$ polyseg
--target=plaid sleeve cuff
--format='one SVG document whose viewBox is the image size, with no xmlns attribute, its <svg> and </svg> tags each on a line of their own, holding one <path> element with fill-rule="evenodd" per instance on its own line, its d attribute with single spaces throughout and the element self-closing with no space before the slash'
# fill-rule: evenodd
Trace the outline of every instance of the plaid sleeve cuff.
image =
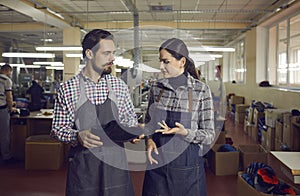
<svg viewBox="0 0 300 196">
<path fill-rule="evenodd" d="M 77 130 L 75 131 L 71 131 L 71 136 L 70 134 L 71 140 L 71 145 L 74 147 L 78 145 L 78 131 Z"/>
<path fill-rule="evenodd" d="M 186 136 L 184 139 L 185 141 L 190 142 L 190 143 L 194 141 L 195 135 L 196 137 L 195 131 L 190 130 L 192 129 L 187 129 L 188 134 Z"/>
</svg>

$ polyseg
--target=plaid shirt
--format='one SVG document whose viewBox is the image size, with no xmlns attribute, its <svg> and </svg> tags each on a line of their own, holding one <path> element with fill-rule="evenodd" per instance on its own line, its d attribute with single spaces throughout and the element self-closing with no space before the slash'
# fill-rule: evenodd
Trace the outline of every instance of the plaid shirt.
<svg viewBox="0 0 300 196">
<path fill-rule="evenodd" d="M 213 103 L 210 89 L 206 84 L 188 75 L 187 82 L 187 86 L 179 86 L 175 91 L 172 87 L 168 82 L 168 79 L 162 79 L 155 82 L 151 87 L 149 97 L 149 103 L 145 119 L 146 124 L 145 129 L 149 131 L 154 131 L 155 129 L 152 123 L 148 123 L 151 119 L 149 108 L 155 101 L 159 95 L 162 88 L 164 90 L 161 96 L 160 101 L 155 103 L 155 106 L 159 109 L 167 111 L 189 112 L 189 106 L 188 89 L 192 88 L 193 101 L 192 106 L 192 110 L 191 129 L 187 129 L 188 134 L 185 138 L 186 141 L 193 143 L 204 144 L 209 145 L 213 142 L 215 137 L 214 124 L 214 118 Z"/>
<path fill-rule="evenodd" d="M 137 126 L 137 120 L 133 105 L 131 101 L 130 95 L 128 90 L 128 86 L 120 79 L 111 75 L 105 75 L 105 78 L 99 79 L 98 83 L 94 83 L 92 80 L 85 76 L 84 77 L 81 71 L 79 74 L 67 81 L 62 84 L 59 89 L 57 95 L 54 108 L 54 116 L 52 125 L 51 136 L 62 142 L 70 142 L 76 146 L 77 140 L 77 134 L 79 130 L 73 129 L 75 124 L 75 110 L 76 104 L 78 100 L 80 92 L 79 83 L 80 76 L 83 76 L 85 84 L 85 90 L 87 97 L 92 103 L 96 105 L 104 103 L 107 98 L 108 94 L 108 89 L 106 80 L 109 80 L 112 86 L 112 89 L 115 93 L 117 98 L 117 102 L 119 117 L 120 122 L 129 126 Z"/>
</svg>

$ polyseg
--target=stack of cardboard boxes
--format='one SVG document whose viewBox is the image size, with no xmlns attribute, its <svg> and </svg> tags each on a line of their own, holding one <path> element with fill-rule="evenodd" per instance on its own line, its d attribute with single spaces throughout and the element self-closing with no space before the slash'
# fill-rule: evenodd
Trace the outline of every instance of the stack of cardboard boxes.
<svg viewBox="0 0 300 196">
<path fill-rule="evenodd" d="M 250 136 L 254 141 L 258 141 L 258 122 L 260 118 L 264 118 L 265 114 L 264 112 L 259 111 L 255 108 L 251 107 L 249 107 L 248 115 L 245 117 L 244 126 L 244 132 Z"/>
<path fill-rule="evenodd" d="M 292 137 L 291 130 L 291 114 L 289 110 L 283 109 L 266 109 L 265 112 L 265 120 L 267 128 L 267 129 L 266 133 L 263 133 L 262 138 L 262 144 L 267 151 L 277 150 L 281 150 L 282 148 L 282 144 L 286 145 L 289 149 L 291 146 L 291 135 Z"/>
<path fill-rule="evenodd" d="M 235 122 L 238 123 L 244 123 L 245 118 L 246 114 L 246 110 L 250 107 L 249 106 L 248 104 L 236 104 L 235 107 L 236 108 L 235 113 Z"/>
<path fill-rule="evenodd" d="M 63 164 L 64 160 L 64 147 L 63 143 L 57 141 L 50 137 L 50 135 L 35 135 L 28 137 L 25 142 L 25 169 L 28 170 L 57 170 L 61 168 Z"/>
<path fill-rule="evenodd" d="M 236 108 L 236 104 L 244 104 L 244 97 L 242 96 L 238 96 L 234 95 L 230 97 L 228 101 L 228 111 L 232 112 L 234 115 Z"/>
<path fill-rule="evenodd" d="M 293 150 L 298 151 L 300 151 L 300 116 L 294 116 L 292 117 L 291 118 L 291 131 L 293 135 L 292 136 Z"/>
<path fill-rule="evenodd" d="M 237 175 L 240 170 L 245 170 L 251 163 L 255 162 L 259 162 L 267 164 L 268 159 L 267 158 L 267 153 L 263 147 L 259 144 L 239 145 L 234 148 L 238 149 L 236 151 L 224 152 L 220 152 L 219 149 L 223 144 L 215 144 L 212 148 L 208 154 L 208 162 L 211 169 L 214 173 L 214 174 L 218 176 L 233 175 Z"/>
</svg>

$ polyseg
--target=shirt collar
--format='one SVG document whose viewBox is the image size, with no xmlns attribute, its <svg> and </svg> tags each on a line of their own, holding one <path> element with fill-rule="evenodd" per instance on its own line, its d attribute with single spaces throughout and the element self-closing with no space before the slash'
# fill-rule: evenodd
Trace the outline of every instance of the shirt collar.
<svg viewBox="0 0 300 196">
<path fill-rule="evenodd" d="M 195 80 L 188 72 L 187 75 L 187 87 L 190 88 L 194 88 L 195 84 Z M 159 79 L 158 84 L 164 86 L 162 87 L 168 88 L 173 90 L 172 86 L 169 84 L 168 79 L 164 78 L 160 80 Z M 178 87 L 181 88 L 183 87 Z"/>
<path fill-rule="evenodd" d="M 87 82 L 97 84 L 98 82 L 98 84 L 102 82 L 107 79 L 109 79 L 110 74 L 106 74 L 105 76 L 100 78 L 97 83 L 96 83 L 88 77 L 83 74 L 83 70 L 81 70 L 79 74 L 80 78 L 81 76 L 85 82 Z"/>
</svg>

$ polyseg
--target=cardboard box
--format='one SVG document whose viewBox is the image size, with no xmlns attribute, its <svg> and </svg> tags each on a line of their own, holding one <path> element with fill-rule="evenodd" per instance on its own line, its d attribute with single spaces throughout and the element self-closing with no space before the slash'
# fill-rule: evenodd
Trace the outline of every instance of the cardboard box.
<svg viewBox="0 0 300 196">
<path fill-rule="evenodd" d="M 243 123 L 245 118 L 246 114 L 245 112 L 235 112 L 235 121 L 238 123 Z"/>
<path fill-rule="evenodd" d="M 293 144 L 292 143 L 292 137 L 291 126 L 287 124 L 284 124 L 283 127 L 283 135 L 282 142 L 290 148 L 292 148 Z"/>
<path fill-rule="evenodd" d="M 265 112 L 265 119 L 266 125 L 270 127 L 275 128 L 275 124 L 278 119 L 279 119 L 279 121 L 283 122 L 283 113 L 289 112 L 288 110 L 284 109 L 266 109 Z"/>
<path fill-rule="evenodd" d="M 267 130 L 267 135 L 266 146 L 265 148 L 267 152 L 268 152 L 275 149 L 275 128 L 268 127 Z"/>
<path fill-rule="evenodd" d="M 254 108 L 251 107 L 250 106 L 248 110 L 247 121 L 252 124 L 253 122 Z"/>
<path fill-rule="evenodd" d="M 261 144 L 264 149 L 267 149 L 267 131 L 263 130 L 262 129 L 261 138 Z"/>
<path fill-rule="evenodd" d="M 257 127 L 253 124 L 248 124 L 246 125 L 247 133 L 251 138 L 252 136 L 252 129 L 255 129 Z"/>
<path fill-rule="evenodd" d="M 299 122 L 300 116 L 293 116 L 291 119 L 291 131 L 293 142 L 292 141 L 293 145 L 293 150 L 298 151 L 300 151 L 300 124 Z"/>
<path fill-rule="evenodd" d="M 231 175 L 237 175 L 238 171 L 239 171 L 239 152 L 238 150 L 233 152 L 218 152 L 219 147 L 223 144 L 215 144 L 212 148 L 209 154 L 208 158 L 210 167 L 214 174 L 218 176 Z"/>
<path fill-rule="evenodd" d="M 240 156 L 241 168 L 243 168 L 245 170 L 250 163 L 257 162 L 267 163 L 267 153 L 266 151 L 261 145 L 257 144 L 250 144 L 248 145 L 239 145 Z"/>
<path fill-rule="evenodd" d="M 281 151 L 281 145 L 283 144 L 281 139 L 280 141 L 279 139 L 275 138 L 275 151 Z"/>
<path fill-rule="evenodd" d="M 254 124 L 251 128 L 251 136 L 252 138 L 255 142 L 258 141 L 258 127 L 255 125 Z"/>
<path fill-rule="evenodd" d="M 276 122 L 275 129 L 275 138 L 281 141 L 282 141 L 283 135 L 283 123 L 282 123 L 277 120 Z"/>
<path fill-rule="evenodd" d="M 291 122 L 292 115 L 291 112 L 286 112 L 284 113 L 283 114 L 283 124 L 290 124 Z"/>
<path fill-rule="evenodd" d="M 242 96 L 231 96 L 230 101 L 229 99 L 230 104 L 243 104 L 244 102 L 244 97 Z"/>
<path fill-rule="evenodd" d="M 250 185 L 242 178 L 242 173 L 244 172 L 240 172 L 238 173 L 237 188 L 237 196 L 277 196 L 273 194 L 268 194 L 257 191 L 255 188 Z M 296 188 L 292 186 L 292 187 L 296 192 L 297 196 L 299 194 L 299 190 Z M 279 179 L 281 182 L 285 182 L 283 180 Z"/>
<path fill-rule="evenodd" d="M 249 124 L 248 120 L 247 122 L 247 116 L 244 120 L 244 124 L 243 129 L 244 133 L 247 134 L 247 124 Z"/>
<path fill-rule="evenodd" d="M 260 112 L 256 109 L 254 109 L 253 118 L 253 125 L 254 123 L 257 127 L 258 123 L 258 121 L 260 118 L 264 118 L 265 117 L 265 113 L 264 112 Z"/>
<path fill-rule="evenodd" d="M 11 145 L 11 149 L 13 157 L 18 160 L 22 160 L 22 162 L 25 158 L 25 142 L 27 135 L 27 125 L 12 124 L 14 125 L 11 125 Z"/>
<path fill-rule="evenodd" d="M 266 196 L 270 194 L 265 194 L 256 190 L 256 189 L 248 184 L 242 177 L 243 172 L 239 172 L 238 174 L 237 187 L 237 196 Z"/>
<path fill-rule="evenodd" d="M 236 112 L 239 112 L 246 113 L 246 111 L 249 107 L 249 105 L 245 104 L 236 104 Z"/>
<path fill-rule="evenodd" d="M 63 163 L 64 159 L 64 151 L 63 144 L 52 139 L 51 139 L 49 135 L 35 135 L 27 138 L 25 144 L 25 169 L 28 170 L 56 170 L 60 169 Z"/>
</svg>

